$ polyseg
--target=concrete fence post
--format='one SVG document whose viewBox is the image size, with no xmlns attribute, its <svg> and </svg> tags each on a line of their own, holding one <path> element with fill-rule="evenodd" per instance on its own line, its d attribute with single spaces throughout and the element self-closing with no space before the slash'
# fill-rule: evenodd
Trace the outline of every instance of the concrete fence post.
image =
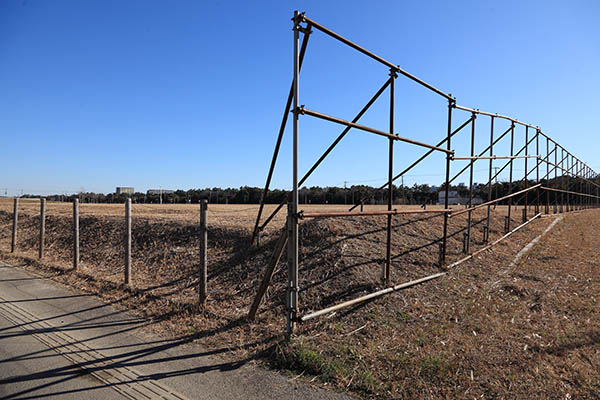
<svg viewBox="0 0 600 400">
<path fill-rule="evenodd" d="M 132 228 L 131 205 L 131 198 L 127 198 L 125 205 L 125 223 L 126 227 L 125 232 L 125 257 L 124 280 L 126 285 L 131 285 L 131 264 Z"/>
<path fill-rule="evenodd" d="M 201 304 L 205 305 L 208 296 L 207 289 L 207 208 L 208 204 L 206 199 L 202 199 L 200 203 L 200 254 L 199 277 L 199 300 Z"/>
<path fill-rule="evenodd" d="M 46 199 L 41 198 L 40 201 L 40 214 L 39 237 L 39 259 L 41 260 L 42 259 L 44 254 L 45 236 L 45 211 Z"/>
<path fill-rule="evenodd" d="M 73 202 L 73 268 L 76 272 L 79 268 L 80 255 L 79 246 L 79 199 L 74 199 Z"/>
<path fill-rule="evenodd" d="M 11 253 L 14 253 L 16 251 L 17 241 L 17 237 L 18 215 L 18 197 L 14 197 L 13 216 L 13 225 L 12 230 L 11 249 Z"/>
</svg>

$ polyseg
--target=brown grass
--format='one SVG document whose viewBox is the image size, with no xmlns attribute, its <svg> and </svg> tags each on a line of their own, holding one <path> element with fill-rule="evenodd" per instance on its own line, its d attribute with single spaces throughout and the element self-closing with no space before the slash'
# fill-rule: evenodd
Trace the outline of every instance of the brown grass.
<svg viewBox="0 0 600 400">
<path fill-rule="evenodd" d="M 598 331 L 598 269 L 592 255 L 600 240 L 595 233 L 600 225 L 600 210 L 570 215 L 512 271 L 505 270 L 513 256 L 548 225 L 549 219 L 538 219 L 522 231 L 439 280 L 301 325 L 291 345 L 280 342 L 284 325 L 283 302 L 285 261 L 280 264 L 257 322 L 249 325 L 244 318 L 284 220 L 283 212 L 265 234 L 259 249 L 247 247 L 257 205 L 209 205 L 209 301 L 205 309 L 196 305 L 199 205 L 134 205 L 133 288 L 123 287 L 123 205 L 81 205 L 81 252 L 83 269 L 78 273 L 70 272 L 70 204 L 49 203 L 47 216 L 47 258 L 42 265 L 36 261 L 38 203 L 22 201 L 19 236 L 19 260 L 26 262 L 31 270 L 101 297 L 151 320 L 150 328 L 165 335 L 200 340 L 208 347 L 229 352 L 227 356 L 239 360 L 262 359 L 306 377 L 313 374 L 323 382 L 371 398 L 502 398 L 595 397 L 598 392 Z M 317 309 L 379 289 L 381 268 L 385 251 L 385 217 L 305 220 L 301 226 L 301 313 Z M 441 271 L 436 263 L 442 216 L 395 216 L 393 235 L 393 284 Z M 462 231 L 467 223 L 465 214 L 450 221 L 449 263 L 462 257 Z M 0 200 L 0 248 L 5 257 L 10 243 L 11 203 Z M 493 211 L 491 240 L 501 236 L 506 207 Z M 473 251 L 481 247 L 481 223 L 473 227 Z M 344 206 L 302 206 L 311 210 L 346 210 Z M 474 212 L 474 222 L 484 219 L 485 209 Z M 521 209 L 513 211 L 513 227 L 519 223 Z"/>
</svg>

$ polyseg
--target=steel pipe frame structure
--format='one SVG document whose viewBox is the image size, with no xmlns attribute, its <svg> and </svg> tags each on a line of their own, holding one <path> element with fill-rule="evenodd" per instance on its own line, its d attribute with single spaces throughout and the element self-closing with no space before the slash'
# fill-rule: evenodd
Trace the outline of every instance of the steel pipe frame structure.
<svg viewBox="0 0 600 400">
<path fill-rule="evenodd" d="M 288 212 L 286 225 L 288 240 L 288 278 L 286 293 L 286 316 L 287 336 L 291 336 L 297 322 L 309 319 L 299 316 L 298 297 L 299 288 L 298 271 L 298 221 L 307 218 L 361 216 L 387 216 L 386 255 L 382 277 L 388 291 L 411 286 L 413 284 L 390 287 L 391 253 L 391 224 L 393 215 L 427 213 L 438 213 L 444 216 L 440 265 L 444 267 L 447 250 L 448 222 L 451 217 L 467 212 L 468 219 L 466 252 L 471 254 L 459 263 L 492 246 L 533 220 L 527 220 L 526 215 L 528 204 L 527 192 L 536 190 L 536 213 L 534 219 L 540 216 L 540 191 L 547 191 L 546 212 L 549 213 L 550 191 L 557 191 L 562 194 L 561 205 L 565 196 L 578 196 L 587 202 L 580 201 L 580 207 L 590 207 L 592 198 L 596 199 L 596 206 L 600 205 L 600 185 L 592 180 L 598 180 L 598 174 L 544 133 L 540 128 L 507 116 L 490 113 L 458 105 L 455 98 L 375 54 L 352 42 L 295 10 L 293 20 L 293 44 L 294 50 L 293 77 L 268 174 L 262 196 L 251 240 L 253 244 L 260 233 L 288 201 Z M 352 212 L 364 199 L 355 204 L 348 212 L 308 213 L 299 210 L 298 189 L 352 128 L 388 138 L 388 180 L 380 189 L 388 189 L 387 211 Z M 387 67 L 390 76 L 352 121 L 348 121 L 299 106 L 299 76 L 309 37 L 313 28 L 333 38 Z M 444 98 L 448 102 L 447 129 L 446 137 L 436 145 L 431 145 L 394 134 L 394 83 L 399 74 L 406 77 Z M 435 151 L 445 153 L 446 157 L 444 192 L 444 210 L 393 210 L 393 183 Z M 510 224 L 504 236 L 474 253 L 470 253 L 470 238 L 473 210 L 487 206 L 487 219 L 484 243 L 489 242 L 490 216 L 490 205 L 505 200 L 509 201 L 508 216 L 509 222 L 513 197 L 524 193 L 524 222 L 510 231 Z M 298 157 L 299 119 L 301 115 L 311 116 L 343 125 L 344 129 L 302 178 L 298 180 Z M 293 123 L 293 189 L 261 226 L 261 218 L 288 118 L 291 112 Z M 358 124 L 362 116 L 386 89 L 390 89 L 389 132 Z M 427 148 L 427 152 L 397 175 L 393 175 L 393 153 L 395 140 Z M 489 159 L 488 201 L 473 207 L 473 164 L 480 159 Z M 451 182 L 467 170 L 469 168 L 469 202 L 467 210 L 454 211 L 449 208 L 449 190 Z M 490 116 L 490 145 L 476 156 L 475 151 L 475 122 L 478 115 Z M 469 157 L 455 157 L 451 145 L 452 137 L 471 123 L 471 149 Z M 507 165 L 509 169 L 509 194 L 492 200 L 492 182 Z M 525 169 L 524 173 L 525 189 L 512 193 L 513 184 L 512 173 L 514 159 L 525 159 Z M 493 147 L 509 133 L 511 137 L 510 156 L 493 155 Z M 455 109 L 471 113 L 471 117 L 456 129 L 452 131 L 452 114 Z M 525 126 L 525 145 L 514 154 L 515 125 Z M 494 124 L 497 119 L 510 120 L 511 126 L 501 135 L 494 140 Z M 470 160 L 469 164 L 450 179 L 451 161 Z M 534 170 L 528 171 L 527 158 L 536 158 L 536 185 L 529 186 L 529 176 Z M 554 171 L 554 183 L 558 182 L 557 171 L 561 168 L 561 189 L 550 188 L 550 165 Z M 580 182 L 580 191 L 570 191 L 570 182 L 565 182 L 565 171 L 575 178 L 575 183 Z M 508 159 L 507 164 L 492 177 L 494 159 Z M 546 156 L 542 158 L 539 145 L 539 138 L 546 138 Z M 558 166 L 557 154 L 559 147 L 562 154 L 566 153 L 567 169 L 563 166 L 564 157 Z M 540 166 L 546 163 L 545 187 L 540 179 Z M 536 155 L 529 155 L 529 146 L 535 139 Z M 323 309 L 309 315 L 313 316 L 325 314 Z M 535 135 L 529 140 L 529 129 L 535 130 Z M 591 195 L 591 186 L 596 186 L 596 196 Z M 554 164 L 549 159 L 553 151 L 555 157 Z M 550 152 L 550 142 L 554 143 L 554 149 Z M 300 33 L 304 35 L 300 45 Z M 427 277 L 417 281 L 429 281 Z M 489 157 L 484 155 L 489 149 Z M 352 304 L 363 299 L 355 299 Z M 525 156 L 520 155 L 525 149 Z"/>
</svg>

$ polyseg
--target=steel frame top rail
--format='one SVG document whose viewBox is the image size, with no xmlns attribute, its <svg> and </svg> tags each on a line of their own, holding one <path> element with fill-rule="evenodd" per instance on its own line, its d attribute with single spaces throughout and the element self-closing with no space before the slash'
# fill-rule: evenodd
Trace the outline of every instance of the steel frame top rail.
<svg viewBox="0 0 600 400">
<path fill-rule="evenodd" d="M 464 111 L 487 116 L 503 119 L 510 121 L 515 124 L 534 129 L 541 135 L 563 150 L 575 159 L 580 162 L 595 174 L 597 173 L 592 169 L 585 163 L 571 153 L 549 136 L 543 132 L 539 126 L 536 126 L 523 122 L 511 117 L 499 114 L 482 111 L 478 109 L 474 109 L 456 104 L 454 102 L 454 108 Z"/>
<path fill-rule="evenodd" d="M 491 113 L 475 109 L 470 108 L 455 104 L 455 108 L 461 110 L 477 114 L 498 118 L 508 120 L 516 124 L 517 124 L 538 130 L 540 129 L 539 126 L 534 126 L 518 120 L 511 117 L 495 113 Z"/>
<path fill-rule="evenodd" d="M 513 156 L 464 156 L 454 157 L 454 156 L 450 159 L 455 160 L 465 160 L 492 159 L 492 160 L 499 159 L 514 159 L 535 158 L 541 158 L 537 155 L 526 155 L 522 156 L 517 155 Z"/>
<path fill-rule="evenodd" d="M 477 114 L 508 120 L 515 124 L 531 128 L 552 142 L 566 151 L 596 175 L 598 174 L 585 163 L 569 152 L 561 146 L 553 139 L 543 132 L 539 126 L 535 126 L 505 115 L 487 112 L 459 105 L 456 102 L 456 98 L 450 94 L 446 93 L 432 85 L 404 70 L 398 66 L 366 49 L 359 45 L 308 17 L 304 13 L 300 13 L 299 17 L 299 21 L 305 23 L 312 28 L 314 28 L 354 49 L 386 66 L 392 70 L 412 80 L 434 92 L 450 101 L 453 107 L 457 109 Z"/>
<path fill-rule="evenodd" d="M 454 99 L 451 94 L 445 93 L 439 89 L 417 77 L 409 73 L 398 66 L 356 44 L 343 36 L 327 28 L 315 21 L 307 17 L 303 12 L 300 16 L 301 22 L 305 22 L 311 25 L 315 28 L 333 38 L 366 55 L 371 58 L 388 67 L 394 71 L 401 74 L 425 87 L 443 97 L 454 102 Z"/>
<path fill-rule="evenodd" d="M 416 145 L 449 154 L 454 154 L 454 151 L 431 145 L 414 140 L 402 137 L 397 134 L 394 134 L 355 123 L 315 111 L 307 109 L 302 105 L 298 110 L 299 113 L 303 115 L 307 115 L 315 117 L 357 129 L 383 136 L 392 139 Z"/>
</svg>

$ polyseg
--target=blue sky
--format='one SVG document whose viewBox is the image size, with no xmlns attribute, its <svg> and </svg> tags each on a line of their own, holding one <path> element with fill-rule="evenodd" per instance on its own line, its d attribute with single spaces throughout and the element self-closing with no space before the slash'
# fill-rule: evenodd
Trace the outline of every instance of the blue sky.
<svg viewBox="0 0 600 400">
<path fill-rule="evenodd" d="M 600 80 L 600 3 L 593 1 L 396 1 L 364 2 L 283 1 L 263 2 L 185 1 L 4 1 L 0 3 L 0 136 L 1 194 L 48 193 L 84 191 L 110 192 L 117 186 L 132 186 L 141 191 L 154 187 L 177 188 L 263 186 L 292 74 L 292 15 L 294 8 L 457 98 L 460 105 L 508 115 L 538 126 L 593 168 L 600 170 L 598 131 Z M 387 68 L 317 32 L 312 33 L 300 82 L 300 103 L 309 108 L 350 120 L 387 78 Z M 307 185 L 381 184 L 387 176 L 387 140 L 356 131 L 348 135 L 336 151 L 308 181 Z M 401 76 L 396 81 L 396 130 L 398 134 L 433 144 L 445 136 L 447 101 Z M 300 174 L 306 170 L 342 129 L 338 126 L 306 116 L 300 120 Z M 437 155 L 407 175 L 405 185 L 420 182 L 438 184 L 443 180 L 443 158 Z M 291 187 L 291 130 L 287 131 L 272 186 L 285 189 Z M 388 97 L 386 93 L 360 122 L 377 128 L 388 129 Z M 397 172 L 421 154 L 421 149 L 405 144 L 396 146 L 394 167 Z M 477 146 L 489 141 L 489 118 L 477 119 Z M 458 155 L 468 155 L 467 130 L 452 144 Z M 483 160 L 475 166 L 476 180 L 484 181 L 487 166 Z M 468 117 L 468 113 L 454 112 L 455 127 Z M 522 174 L 523 166 L 515 163 L 515 175 Z M 502 132 L 507 125 L 499 122 L 495 132 Z"/>
</svg>

